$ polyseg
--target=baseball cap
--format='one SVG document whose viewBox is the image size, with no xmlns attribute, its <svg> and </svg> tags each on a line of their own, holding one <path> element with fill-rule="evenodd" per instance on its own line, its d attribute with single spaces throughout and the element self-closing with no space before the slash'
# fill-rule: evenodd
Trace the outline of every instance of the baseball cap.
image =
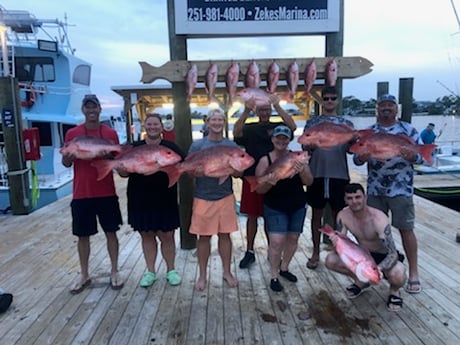
<svg viewBox="0 0 460 345">
<path fill-rule="evenodd" d="M 397 105 L 398 104 L 397 101 L 396 97 L 390 94 L 384 94 L 380 96 L 378 100 L 378 104 L 382 103 L 380 102 L 388 101 L 392 102 Z"/>
<path fill-rule="evenodd" d="M 285 136 L 290 139 L 291 139 L 292 133 L 288 126 L 282 125 L 278 125 L 280 126 L 275 127 L 273 131 L 272 136 L 284 135 Z"/>
<path fill-rule="evenodd" d="M 92 102 L 98 106 L 100 106 L 100 103 L 96 95 L 94 94 L 88 94 L 86 95 L 85 95 L 82 101 L 82 105 L 84 106 L 85 105 L 89 102 Z"/>
</svg>

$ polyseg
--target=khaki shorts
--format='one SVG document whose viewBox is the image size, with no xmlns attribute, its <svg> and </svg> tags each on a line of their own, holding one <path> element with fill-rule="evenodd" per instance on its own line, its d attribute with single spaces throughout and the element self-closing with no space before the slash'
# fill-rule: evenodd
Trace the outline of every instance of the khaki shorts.
<svg viewBox="0 0 460 345">
<path fill-rule="evenodd" d="M 413 197 L 403 196 L 390 197 L 380 196 L 376 196 L 368 195 L 367 204 L 372 207 L 376 208 L 382 211 L 388 215 L 388 212 L 391 211 L 391 225 L 401 230 L 414 230 L 415 216 Z"/>
<path fill-rule="evenodd" d="M 205 199 L 194 198 L 191 225 L 189 231 L 192 234 L 203 236 L 209 236 L 216 235 L 220 233 L 231 233 L 238 230 L 238 225 L 235 204 L 235 198 L 233 194 L 221 199 L 213 201 L 203 200 Z"/>
</svg>

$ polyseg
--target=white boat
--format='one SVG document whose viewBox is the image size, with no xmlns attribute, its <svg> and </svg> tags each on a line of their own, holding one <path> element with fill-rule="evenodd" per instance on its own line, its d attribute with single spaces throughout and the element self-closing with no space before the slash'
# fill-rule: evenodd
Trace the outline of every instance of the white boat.
<svg viewBox="0 0 460 345">
<path fill-rule="evenodd" d="M 433 174 L 452 173 L 456 174 L 460 173 L 460 142 L 451 141 L 449 142 L 437 142 L 437 147 L 433 157 L 433 165 L 419 165 L 415 167 L 416 174 Z"/>
<path fill-rule="evenodd" d="M 38 128 L 41 158 L 35 162 L 28 162 L 28 168 L 36 168 L 36 174 L 29 174 L 38 179 L 30 183 L 35 192 L 30 195 L 39 197 L 31 202 L 37 209 L 72 192 L 73 170 L 62 166 L 59 150 L 63 143 L 65 134 L 68 129 L 85 121 L 81 109 L 81 101 L 85 94 L 90 94 L 91 64 L 75 56 L 66 30 L 67 24 L 57 20 L 38 19 L 27 11 L 7 10 L 0 6 L 0 21 L 7 29 L 2 47 L 6 47 L 6 55 L 0 46 L 2 61 L 0 65 L 1 76 L 12 75 L 18 82 L 23 124 L 23 128 Z M 0 139 L 0 211 L 7 212 L 10 206 L 6 154 L 3 139 Z M 101 121 L 110 124 L 111 120 L 108 115 L 101 114 Z M 6 64 L 5 55 L 8 60 Z"/>
</svg>

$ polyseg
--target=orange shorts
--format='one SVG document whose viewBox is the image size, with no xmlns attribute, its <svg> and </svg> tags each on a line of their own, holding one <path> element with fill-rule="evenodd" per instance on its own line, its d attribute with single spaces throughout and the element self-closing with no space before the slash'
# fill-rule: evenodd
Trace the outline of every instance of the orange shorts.
<svg viewBox="0 0 460 345">
<path fill-rule="evenodd" d="M 189 231 L 192 234 L 203 236 L 209 236 L 216 235 L 220 233 L 231 233 L 237 231 L 238 227 L 235 203 L 235 198 L 233 194 L 219 200 L 213 201 L 203 200 L 205 199 L 194 198 L 193 203 L 193 208 L 191 221 L 191 225 Z"/>
</svg>

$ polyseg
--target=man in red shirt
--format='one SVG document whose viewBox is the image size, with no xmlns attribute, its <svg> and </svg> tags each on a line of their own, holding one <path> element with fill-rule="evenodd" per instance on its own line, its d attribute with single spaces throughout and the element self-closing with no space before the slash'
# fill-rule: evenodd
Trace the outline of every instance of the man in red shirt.
<svg viewBox="0 0 460 345">
<path fill-rule="evenodd" d="M 72 153 L 62 155 L 62 164 L 66 167 L 73 166 L 74 171 L 73 190 L 73 198 L 71 204 L 73 234 L 78 237 L 78 250 L 81 273 L 80 278 L 70 290 L 71 294 L 78 294 L 91 284 L 89 273 L 90 237 L 98 232 L 97 225 L 97 218 L 106 236 L 109 255 L 111 262 L 110 284 L 113 289 L 121 289 L 124 285 L 118 273 L 118 257 L 119 245 L 116 232 L 122 223 L 122 219 L 118 199 L 115 189 L 113 174 L 109 174 L 100 181 L 97 181 L 97 169 L 91 165 L 92 160 L 77 159 Z M 67 131 L 64 142 L 69 142 L 74 138 L 82 136 L 89 136 L 103 138 L 115 144 L 119 143 L 117 133 L 111 128 L 98 122 L 101 111 L 101 105 L 96 95 L 86 95 L 82 102 L 82 112 L 85 116 L 85 122 Z"/>
</svg>

